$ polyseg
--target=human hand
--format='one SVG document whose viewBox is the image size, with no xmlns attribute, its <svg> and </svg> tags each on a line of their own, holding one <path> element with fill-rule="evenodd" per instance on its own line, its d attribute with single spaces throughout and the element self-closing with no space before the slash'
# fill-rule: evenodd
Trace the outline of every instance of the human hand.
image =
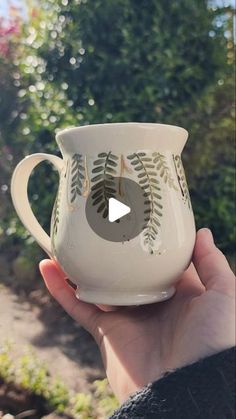
<svg viewBox="0 0 236 419">
<path fill-rule="evenodd" d="M 214 244 L 211 232 L 207 229 L 202 229 L 198 232 L 193 257 L 193 263 L 183 275 L 177 285 L 175 297 L 167 301 L 138 307 L 132 307 L 106 308 L 97 306 L 80 301 L 75 296 L 74 290 L 67 282 L 63 274 L 54 261 L 45 260 L 40 263 L 40 269 L 48 289 L 53 296 L 71 316 L 90 332 L 95 339 L 100 349 L 109 382 L 117 398 L 123 403 L 129 396 L 149 383 L 158 379 L 167 371 L 182 367 L 210 355 L 231 347 L 235 345 L 235 277 L 222 253 Z"/>
</svg>

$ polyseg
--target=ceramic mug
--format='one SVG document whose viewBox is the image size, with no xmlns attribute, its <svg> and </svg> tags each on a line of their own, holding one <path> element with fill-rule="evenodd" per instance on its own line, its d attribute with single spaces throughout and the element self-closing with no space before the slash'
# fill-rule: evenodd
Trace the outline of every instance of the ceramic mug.
<svg viewBox="0 0 236 419">
<path fill-rule="evenodd" d="M 188 137 L 187 131 L 180 127 L 162 124 L 144 123 L 113 123 L 84 126 L 62 130 L 55 136 L 63 158 L 41 153 L 28 156 L 19 163 L 15 170 L 12 178 L 11 191 L 14 206 L 23 224 L 49 256 L 57 261 L 70 280 L 78 286 L 77 294 L 81 300 L 92 303 L 116 305 L 135 305 L 151 303 L 168 299 L 174 294 L 176 281 L 190 263 L 195 241 L 195 226 L 188 188 L 181 160 L 181 153 Z M 100 208 L 101 216 L 107 215 L 107 203 L 100 190 L 104 190 L 106 178 L 112 180 L 113 176 L 123 176 L 136 182 L 144 191 L 151 203 L 146 225 L 139 235 L 127 242 L 115 242 L 104 240 L 91 229 L 87 221 L 85 211 L 87 197 L 92 189 L 97 200 L 96 209 Z M 47 235 L 34 216 L 29 203 L 27 193 L 27 186 L 30 175 L 35 166 L 45 160 L 50 161 L 58 170 L 60 177 L 59 186 L 51 221 L 51 238 Z"/>
</svg>

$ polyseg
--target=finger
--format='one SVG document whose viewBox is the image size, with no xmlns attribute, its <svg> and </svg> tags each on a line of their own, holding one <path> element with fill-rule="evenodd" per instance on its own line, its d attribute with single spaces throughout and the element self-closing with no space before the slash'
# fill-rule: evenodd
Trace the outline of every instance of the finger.
<svg viewBox="0 0 236 419">
<path fill-rule="evenodd" d="M 96 306 L 100 309 L 105 312 L 109 312 L 118 310 L 120 308 L 117 306 L 108 305 L 100 304 L 96 304 Z"/>
<path fill-rule="evenodd" d="M 202 294 L 205 290 L 205 287 L 201 281 L 197 272 L 192 262 L 189 267 L 181 276 L 179 280 L 176 285 L 176 295 L 183 296 L 198 295 Z"/>
<path fill-rule="evenodd" d="M 51 294 L 65 310 L 71 317 L 92 333 L 94 326 L 94 322 L 99 314 L 99 309 L 94 305 L 86 303 L 81 301 L 76 298 L 75 293 L 73 289 L 67 282 L 63 272 L 60 268 L 59 270 L 57 265 L 54 261 L 50 260 L 44 260 L 40 262 L 39 267 L 47 288 Z"/>
<path fill-rule="evenodd" d="M 235 286 L 235 277 L 229 266 L 228 262 L 222 252 L 215 246 L 212 234 L 209 229 L 204 228 L 198 231 L 196 243 L 194 251 L 193 260 L 195 266 L 200 278 L 202 282 L 205 286 L 207 290 L 216 290 L 228 294 L 233 295 L 234 290 Z"/>
</svg>

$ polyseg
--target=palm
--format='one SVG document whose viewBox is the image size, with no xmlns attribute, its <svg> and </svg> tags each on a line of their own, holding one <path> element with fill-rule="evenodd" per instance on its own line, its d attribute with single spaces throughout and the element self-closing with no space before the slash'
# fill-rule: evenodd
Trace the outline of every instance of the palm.
<svg viewBox="0 0 236 419">
<path fill-rule="evenodd" d="M 131 394 L 148 383 L 158 379 L 166 371 L 182 367 L 209 355 L 234 345 L 234 294 L 235 278 L 227 263 L 223 254 L 215 247 L 209 231 L 204 229 L 198 232 L 193 259 L 195 267 L 191 264 L 178 283 L 175 296 L 168 301 L 139 307 L 120 307 L 114 311 L 110 308 L 99 307 L 77 300 L 72 289 L 64 279 L 63 273 L 59 270 L 53 261 L 44 261 L 41 265 L 41 270 L 48 288 L 51 293 L 72 317 L 78 321 L 94 336 L 100 348 L 109 382 L 119 400 L 123 401 Z"/>
<path fill-rule="evenodd" d="M 123 308 L 115 312 L 101 313 L 98 317 L 99 328 L 95 335 L 101 351 L 108 378 L 111 386 L 120 389 L 116 393 L 122 401 L 123 394 L 130 393 L 159 378 L 165 371 L 177 368 L 195 361 L 202 357 L 215 352 L 221 346 L 226 324 L 232 324 L 232 316 L 229 305 L 232 299 L 226 295 L 221 295 L 213 290 L 205 291 L 201 283 L 196 281 L 196 273 L 192 266 L 183 276 L 180 282 L 175 296 L 169 301 L 136 308 Z M 221 299 L 221 310 L 216 309 L 219 305 L 219 299 Z M 120 383 L 117 387 L 117 379 Z"/>
</svg>

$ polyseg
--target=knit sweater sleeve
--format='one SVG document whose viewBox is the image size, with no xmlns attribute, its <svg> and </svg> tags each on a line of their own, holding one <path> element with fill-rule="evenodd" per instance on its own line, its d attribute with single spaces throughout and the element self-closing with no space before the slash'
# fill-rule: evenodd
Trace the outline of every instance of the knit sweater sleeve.
<svg viewBox="0 0 236 419">
<path fill-rule="evenodd" d="M 165 374 L 161 379 L 150 384 L 132 396 L 117 410 L 113 414 L 109 419 L 192 419 L 197 418 L 206 419 L 235 419 L 235 395 L 236 391 L 235 368 L 235 348 L 231 348 L 182 368 Z"/>
</svg>

